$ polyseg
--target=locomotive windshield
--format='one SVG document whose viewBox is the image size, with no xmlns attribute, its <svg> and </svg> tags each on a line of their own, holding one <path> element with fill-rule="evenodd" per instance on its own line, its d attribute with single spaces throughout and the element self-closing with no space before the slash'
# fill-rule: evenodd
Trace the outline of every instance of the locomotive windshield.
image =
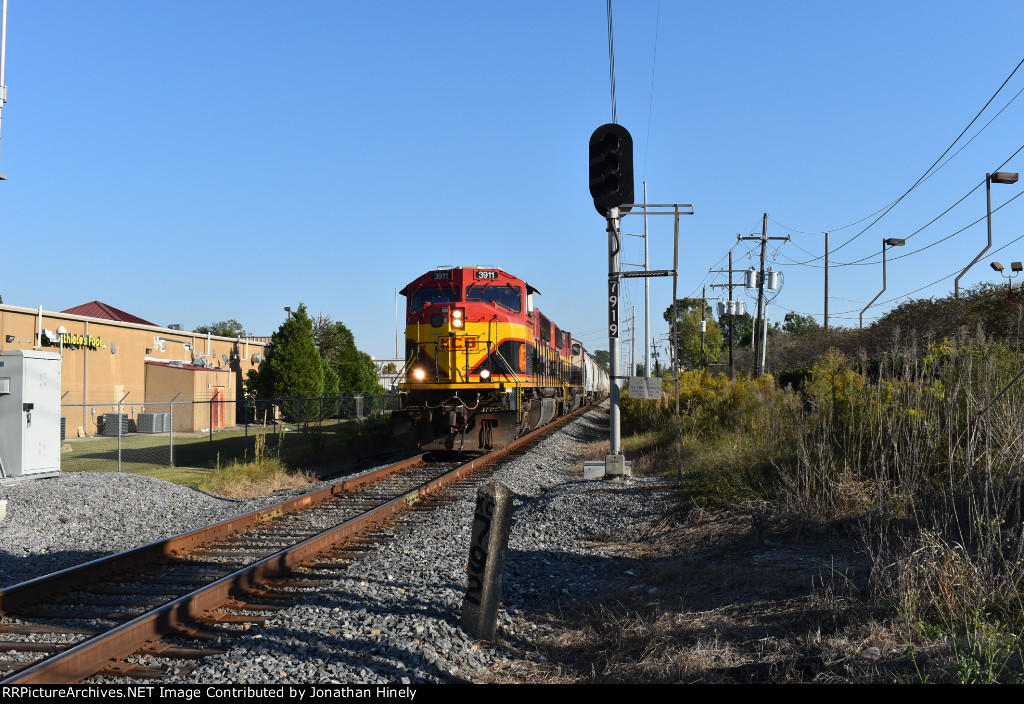
<svg viewBox="0 0 1024 704">
<path fill-rule="evenodd" d="M 458 290 L 452 283 L 444 285 L 430 286 L 423 286 L 413 291 L 409 297 L 409 307 L 410 311 L 417 311 L 432 303 L 441 303 L 454 302 L 459 301 Z"/>
<path fill-rule="evenodd" d="M 522 290 L 509 284 L 501 285 L 482 284 L 484 285 L 469 285 L 466 290 L 466 302 L 475 302 L 494 303 L 519 314 L 522 309 Z"/>
</svg>

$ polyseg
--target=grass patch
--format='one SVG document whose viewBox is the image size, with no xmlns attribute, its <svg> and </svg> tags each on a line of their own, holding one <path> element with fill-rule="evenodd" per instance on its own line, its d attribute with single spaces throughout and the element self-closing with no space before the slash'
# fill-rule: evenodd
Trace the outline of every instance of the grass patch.
<svg viewBox="0 0 1024 704">
<path fill-rule="evenodd" d="M 687 435 L 682 442 L 682 479 L 680 487 L 681 496 L 705 508 L 719 508 L 732 504 L 755 499 L 767 493 L 774 480 L 775 472 L 771 455 L 766 457 L 763 439 L 749 436 L 726 433 L 718 433 L 710 437 Z"/>
<path fill-rule="evenodd" d="M 355 455 L 365 448 L 386 447 L 389 441 L 386 424 L 378 420 L 364 420 L 309 424 L 305 432 L 298 432 L 296 426 L 256 426 L 216 432 L 211 439 L 208 433 L 175 434 L 173 440 L 173 465 L 168 435 L 129 434 L 120 439 L 120 471 L 148 476 L 225 496 L 256 496 L 262 487 L 266 493 L 300 485 L 307 479 L 285 479 L 285 475 L 299 477 L 298 470 L 311 467 L 328 466 Z M 118 470 L 118 437 L 89 437 L 80 439 L 69 439 L 61 459 L 61 471 L 109 472 Z M 228 486 L 236 480 L 243 494 L 235 494 Z M 245 471 L 239 468 L 252 466 L 257 455 L 263 459 Z"/>
<path fill-rule="evenodd" d="M 304 472 L 289 469 L 281 460 L 279 454 L 267 452 L 265 436 L 256 436 L 254 447 L 254 455 L 252 460 L 233 460 L 224 467 L 217 466 L 212 472 L 205 473 L 197 488 L 202 491 L 230 498 L 249 498 L 307 485 L 312 482 L 312 478 Z"/>
</svg>

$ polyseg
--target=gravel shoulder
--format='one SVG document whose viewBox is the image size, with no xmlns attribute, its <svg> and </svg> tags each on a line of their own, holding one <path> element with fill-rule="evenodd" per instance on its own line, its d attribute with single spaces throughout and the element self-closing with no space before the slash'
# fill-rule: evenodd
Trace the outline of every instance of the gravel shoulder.
<svg viewBox="0 0 1024 704">
<path fill-rule="evenodd" d="M 263 626 L 242 631 L 225 654 L 207 659 L 183 681 L 206 683 L 434 683 L 487 681 L 523 656 L 519 647 L 545 628 L 533 615 L 583 606 L 636 567 L 636 558 L 623 556 L 607 538 L 636 539 L 667 494 L 656 479 L 636 479 L 626 484 L 582 481 L 581 446 L 606 436 L 607 415 L 594 410 L 506 466 L 489 480 L 504 482 L 516 495 L 496 647 L 473 642 L 457 626 L 465 586 L 473 504 L 471 494 L 398 529 L 398 537 L 352 564 L 346 577 L 330 588 L 302 598 Z M 282 494 L 250 500 L 223 499 L 150 478 L 116 473 L 76 474 L 0 487 L 0 498 L 8 498 L 8 518 L 0 524 L 0 582 L 5 586 L 107 554 L 156 540 L 279 501 Z"/>
</svg>

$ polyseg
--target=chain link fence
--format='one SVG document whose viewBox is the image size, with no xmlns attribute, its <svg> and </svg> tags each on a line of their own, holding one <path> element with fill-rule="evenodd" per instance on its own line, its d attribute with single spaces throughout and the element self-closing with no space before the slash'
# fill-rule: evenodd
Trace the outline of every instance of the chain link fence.
<svg viewBox="0 0 1024 704">
<path fill-rule="evenodd" d="M 209 400 L 195 401 L 173 399 L 139 404 L 130 402 L 130 393 L 122 399 L 100 403 L 70 403 L 66 397 L 61 404 L 61 469 L 67 471 L 138 471 L 159 467 L 210 467 L 252 457 L 255 437 L 263 436 L 267 449 L 297 451 L 322 448 L 325 438 L 359 430 L 368 424 L 381 424 L 398 405 L 398 397 L 392 394 L 343 397 L 223 400 L 215 393 Z"/>
</svg>

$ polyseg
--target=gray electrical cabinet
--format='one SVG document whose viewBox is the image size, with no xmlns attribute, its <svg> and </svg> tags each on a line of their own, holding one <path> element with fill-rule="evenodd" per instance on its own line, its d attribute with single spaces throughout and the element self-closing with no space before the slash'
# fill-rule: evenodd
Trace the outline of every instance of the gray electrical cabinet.
<svg viewBox="0 0 1024 704">
<path fill-rule="evenodd" d="M 60 354 L 35 350 L 13 350 L 0 353 L 0 482 L 55 476 L 60 473 L 60 411 L 61 361 Z"/>
</svg>

